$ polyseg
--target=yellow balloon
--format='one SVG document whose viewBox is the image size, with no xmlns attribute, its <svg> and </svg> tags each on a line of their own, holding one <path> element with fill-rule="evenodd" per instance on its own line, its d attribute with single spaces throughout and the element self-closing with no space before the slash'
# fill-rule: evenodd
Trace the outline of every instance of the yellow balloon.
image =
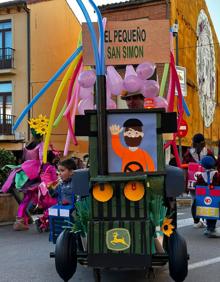
<svg viewBox="0 0 220 282">
<path fill-rule="evenodd" d="M 74 70 L 79 60 L 82 56 L 82 52 L 80 52 L 73 62 L 71 64 L 69 68 L 65 74 L 61 82 L 56 94 L 53 102 L 52 107 L 50 114 L 49 124 L 48 125 L 47 132 L 44 144 L 43 151 L 43 163 L 46 163 L 47 161 L 47 153 L 49 145 L 50 138 L 54 121 L 56 112 L 62 92 Z"/>
</svg>

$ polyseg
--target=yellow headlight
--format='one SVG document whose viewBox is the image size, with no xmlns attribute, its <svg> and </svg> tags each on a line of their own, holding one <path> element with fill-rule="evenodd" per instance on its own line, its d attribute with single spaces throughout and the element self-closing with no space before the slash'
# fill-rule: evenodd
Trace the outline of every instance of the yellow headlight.
<svg viewBox="0 0 220 282">
<path fill-rule="evenodd" d="M 140 182 L 131 181 L 126 184 L 124 188 L 124 194 L 127 199 L 131 201 L 138 201 L 142 199 L 145 193 L 144 185 Z"/>
<path fill-rule="evenodd" d="M 107 183 L 103 184 L 95 184 L 93 187 L 92 194 L 93 192 L 93 197 L 98 201 L 102 202 L 106 202 L 110 200 L 112 198 L 113 194 L 113 189 L 111 185 Z"/>
</svg>

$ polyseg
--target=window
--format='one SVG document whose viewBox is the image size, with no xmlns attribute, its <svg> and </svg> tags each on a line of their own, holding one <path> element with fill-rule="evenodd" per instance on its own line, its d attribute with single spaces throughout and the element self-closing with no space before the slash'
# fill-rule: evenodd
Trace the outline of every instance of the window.
<svg viewBox="0 0 220 282">
<path fill-rule="evenodd" d="M 12 83 L 10 82 L 0 82 L 0 134 L 11 134 L 11 130 L 13 122 L 12 109 Z"/>
<path fill-rule="evenodd" d="M 0 68 L 11 68 L 12 66 L 13 53 L 12 44 L 12 37 L 11 24 L 11 20 L 7 21 L 0 22 Z"/>
</svg>

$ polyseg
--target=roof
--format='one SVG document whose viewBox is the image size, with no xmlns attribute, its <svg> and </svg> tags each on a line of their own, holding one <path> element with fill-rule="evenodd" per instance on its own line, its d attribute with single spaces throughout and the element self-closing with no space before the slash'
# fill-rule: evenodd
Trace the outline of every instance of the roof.
<svg viewBox="0 0 220 282">
<path fill-rule="evenodd" d="M 103 5 L 101 6 L 99 6 L 100 11 L 104 11 L 110 9 L 116 9 L 124 7 L 124 6 L 128 7 L 129 6 L 133 6 L 146 3 L 157 2 L 162 2 L 165 0 L 128 0 L 128 1 L 116 3 Z"/>
<path fill-rule="evenodd" d="M 15 1 L 11 1 L 0 3 L 0 8 L 4 8 L 16 6 L 20 6 L 21 4 L 21 6 L 26 5 L 26 1 L 24 0 L 13 0 Z"/>
</svg>

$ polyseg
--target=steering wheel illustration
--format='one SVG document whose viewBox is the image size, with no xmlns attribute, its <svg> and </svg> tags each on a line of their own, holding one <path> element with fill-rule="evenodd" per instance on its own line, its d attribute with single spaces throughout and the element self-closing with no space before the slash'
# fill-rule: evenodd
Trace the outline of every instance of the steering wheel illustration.
<svg viewBox="0 0 220 282">
<path fill-rule="evenodd" d="M 124 169 L 124 172 L 144 172 L 143 166 L 139 163 L 135 161 L 130 161 L 132 162 L 127 163 Z M 132 167 L 135 166 L 135 168 Z"/>
</svg>

